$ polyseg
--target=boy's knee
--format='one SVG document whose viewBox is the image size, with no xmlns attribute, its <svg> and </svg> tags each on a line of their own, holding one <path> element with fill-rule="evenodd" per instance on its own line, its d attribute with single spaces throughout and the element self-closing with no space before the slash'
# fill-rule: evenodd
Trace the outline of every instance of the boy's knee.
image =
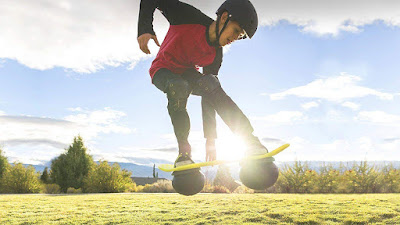
<svg viewBox="0 0 400 225">
<path fill-rule="evenodd" d="M 175 112 L 179 112 L 187 110 L 186 109 L 187 100 L 191 92 L 191 89 L 189 84 L 186 80 L 182 79 L 178 78 L 180 79 L 173 79 L 169 81 L 168 82 L 167 92 L 168 102 L 168 110 L 170 114 L 174 114 Z"/>
<path fill-rule="evenodd" d="M 187 99 L 179 99 L 169 98 L 168 101 L 168 106 L 167 106 L 169 114 L 172 115 L 176 114 L 178 112 L 184 112 L 186 111 Z"/>
<path fill-rule="evenodd" d="M 189 84 L 186 80 L 180 79 L 173 79 L 168 82 L 167 93 L 167 95 L 169 99 L 187 99 L 189 96 L 191 92 L 191 89 Z"/>
<path fill-rule="evenodd" d="M 212 94 L 213 92 L 221 87 L 220 83 L 216 75 L 204 75 L 203 77 L 198 80 L 193 90 L 193 94 L 202 96 Z"/>
</svg>

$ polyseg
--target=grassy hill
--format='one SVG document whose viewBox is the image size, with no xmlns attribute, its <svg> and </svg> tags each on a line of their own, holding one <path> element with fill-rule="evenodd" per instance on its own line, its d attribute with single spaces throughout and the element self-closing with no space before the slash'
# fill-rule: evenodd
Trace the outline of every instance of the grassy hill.
<svg viewBox="0 0 400 225">
<path fill-rule="evenodd" d="M 359 195 L 355 194 L 347 195 L 342 194 L 338 195 L 332 194 L 322 195 L 274 194 L 199 194 L 189 197 L 176 194 L 83 194 L 79 195 L 0 195 L 0 224 L 150 224 L 394 224 L 398 224 L 400 220 L 400 194 L 367 194 Z"/>
</svg>

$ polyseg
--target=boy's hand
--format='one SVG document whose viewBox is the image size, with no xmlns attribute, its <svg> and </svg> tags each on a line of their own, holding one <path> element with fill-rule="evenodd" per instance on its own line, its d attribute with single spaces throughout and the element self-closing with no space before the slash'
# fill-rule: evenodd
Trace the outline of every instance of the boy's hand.
<svg viewBox="0 0 400 225">
<path fill-rule="evenodd" d="M 150 39 L 153 39 L 155 41 L 156 45 L 160 47 L 160 45 L 157 39 L 156 35 L 153 35 L 149 33 L 146 33 L 141 35 L 137 38 L 139 45 L 139 46 L 142 51 L 147 54 L 150 54 L 150 52 L 148 48 L 148 43 Z"/>
<path fill-rule="evenodd" d="M 206 144 L 206 161 L 212 161 L 216 160 L 216 153 L 215 140 L 213 139 L 207 139 Z"/>
</svg>

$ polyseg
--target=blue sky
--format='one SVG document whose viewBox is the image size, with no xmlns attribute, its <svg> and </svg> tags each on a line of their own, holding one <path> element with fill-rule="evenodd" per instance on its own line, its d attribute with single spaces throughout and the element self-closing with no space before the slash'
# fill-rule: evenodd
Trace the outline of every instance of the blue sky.
<svg viewBox="0 0 400 225">
<path fill-rule="evenodd" d="M 363 10 L 352 13 L 351 9 L 357 9 L 357 0 L 342 11 L 328 4 L 315 5 L 313 1 L 304 1 L 304 7 L 293 10 L 289 3 L 277 5 L 273 2 L 254 1 L 256 8 L 264 9 L 259 11 L 262 25 L 252 40 L 237 41 L 224 51 L 224 59 L 219 75 L 222 86 L 250 119 L 255 129 L 255 133 L 270 150 L 284 143 L 290 143 L 291 147 L 275 158 L 280 161 L 296 160 L 400 160 L 400 110 L 398 106 L 400 98 L 400 26 L 400 20 L 393 8 L 396 4 L 389 1 L 380 1 L 381 7 L 373 7 L 373 3 L 365 4 Z M 57 5 L 46 5 L 44 0 L 31 6 L 33 16 L 46 6 L 53 19 L 50 23 L 45 17 L 35 17 L 28 23 L 20 22 L 27 18 L 21 14 L 30 7 L 16 4 L 12 7 L 1 7 L 0 11 L 14 15 L 14 21 L 6 25 L 7 31 L 0 39 L 0 45 L 4 50 L 0 55 L 0 143 L 11 161 L 40 164 L 60 154 L 71 142 L 74 136 L 81 134 L 95 159 L 146 164 L 153 162 L 173 161 L 177 154 L 176 144 L 166 107 L 167 101 L 164 95 L 150 83 L 148 70 L 158 48 L 153 44 L 149 45 L 153 54 L 147 57 L 139 51 L 136 40 L 137 2 L 120 1 L 110 8 L 105 0 L 95 6 L 86 1 L 84 10 L 78 1 L 64 1 Z M 205 158 L 204 141 L 202 134 L 200 98 L 192 95 L 187 106 L 192 124 L 190 139 L 193 147 L 193 156 L 197 161 Z M 239 159 L 245 150 L 243 144 L 219 119 L 217 149 L 219 159 Z M 155 19 L 155 29 L 161 41 L 169 25 L 157 12 Z M 190 2 L 212 17 L 216 2 L 197 4 Z M 328 7 L 332 7 L 330 13 L 322 13 Z"/>
</svg>

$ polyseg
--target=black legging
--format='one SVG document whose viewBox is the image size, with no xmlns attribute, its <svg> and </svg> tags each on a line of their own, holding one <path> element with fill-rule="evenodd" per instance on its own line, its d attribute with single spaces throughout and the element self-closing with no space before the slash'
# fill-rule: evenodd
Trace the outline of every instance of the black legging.
<svg viewBox="0 0 400 225">
<path fill-rule="evenodd" d="M 212 91 L 204 91 L 204 85 L 201 89 L 198 82 L 204 75 L 195 70 L 188 70 L 184 73 L 180 75 L 172 73 L 170 70 L 164 69 L 159 69 L 153 78 L 153 84 L 162 91 L 167 94 L 168 100 L 168 105 L 167 107 L 178 143 L 179 147 L 179 153 L 191 153 L 191 148 L 188 142 L 188 137 L 190 129 L 190 120 L 186 109 L 187 97 L 177 99 L 171 96 L 168 85 L 171 80 L 182 79 L 186 81 L 189 85 L 190 92 L 193 91 L 193 94 L 202 96 L 203 114 L 203 123 L 210 123 L 203 127 L 209 127 L 208 130 L 203 130 L 209 134 L 205 134 L 205 138 L 216 138 L 215 127 L 215 110 L 221 118 L 234 133 L 243 136 L 247 142 L 260 144 L 258 139 L 252 133 L 254 130 L 248 119 L 230 97 L 225 92 L 218 83 L 218 87 L 213 86 Z M 204 108 L 205 105 L 209 105 L 209 107 Z"/>
</svg>

